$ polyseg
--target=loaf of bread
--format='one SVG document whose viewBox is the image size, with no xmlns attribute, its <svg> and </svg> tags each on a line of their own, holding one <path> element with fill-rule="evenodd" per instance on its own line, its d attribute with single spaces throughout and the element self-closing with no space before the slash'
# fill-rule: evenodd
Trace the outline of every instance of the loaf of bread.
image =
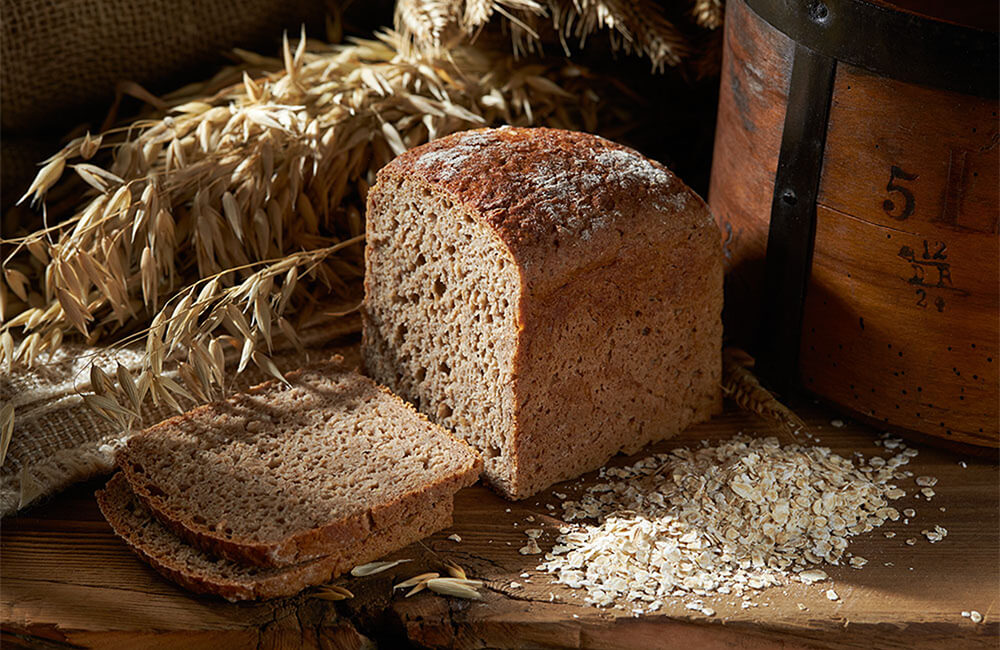
<svg viewBox="0 0 1000 650">
<path fill-rule="evenodd" d="M 482 451 L 488 480 L 504 495 L 518 499 L 602 465 L 617 452 L 633 453 L 651 441 L 667 438 L 720 410 L 722 257 L 719 233 L 704 202 L 665 168 L 632 150 L 591 135 L 548 129 L 505 128 L 456 133 L 405 153 L 383 168 L 368 196 L 363 358 L 368 374 Z"/>
<path fill-rule="evenodd" d="M 96 494 L 99 507 L 116 534 L 141 558 L 166 577 L 193 592 L 218 595 L 231 601 L 272 598 L 293 595 L 308 587 L 324 583 L 354 567 L 374 560 L 450 525 L 453 503 L 448 499 L 440 500 L 406 520 L 371 533 L 366 537 L 339 549 L 335 553 L 289 567 L 273 568 L 248 567 L 228 560 L 215 558 L 189 545 L 158 522 L 133 494 L 123 475 L 118 473 Z"/>
<path fill-rule="evenodd" d="M 283 567 L 342 552 L 362 540 L 414 520 L 441 502 L 451 503 L 455 492 L 477 480 L 482 464 L 476 452 L 368 378 L 342 368 L 337 360 L 288 374 L 289 385 L 274 380 L 228 400 L 210 404 L 164 422 L 132 437 L 116 459 L 135 496 L 160 522 L 192 546 L 247 566 Z"/>
</svg>

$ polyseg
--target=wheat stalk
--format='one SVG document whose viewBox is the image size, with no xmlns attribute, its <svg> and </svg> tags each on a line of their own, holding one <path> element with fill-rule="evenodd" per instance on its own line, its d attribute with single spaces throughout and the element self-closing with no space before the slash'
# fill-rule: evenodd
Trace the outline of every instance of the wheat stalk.
<svg viewBox="0 0 1000 650">
<path fill-rule="evenodd" d="M 341 297 L 356 293 L 361 274 L 362 209 L 376 170 L 406 149 L 457 130 L 502 123 L 592 129 L 609 116 L 586 70 L 561 60 L 545 60 L 526 67 L 507 53 L 467 47 L 455 48 L 444 58 L 402 56 L 403 37 L 391 32 L 335 47 L 300 39 L 294 50 L 286 37 L 280 60 L 238 51 L 243 63 L 204 84 L 187 87 L 163 99 L 170 111 L 100 134 L 77 137 L 43 165 L 24 198 L 38 204 L 70 171 L 88 186 L 88 199 L 61 223 L 8 241 L 0 287 L 0 355 L 9 370 L 16 362 L 34 363 L 41 353 L 57 350 L 64 336 L 75 331 L 91 342 L 113 339 L 123 344 L 145 337 L 146 357 L 135 388 L 179 409 L 175 396 L 203 401 L 225 387 L 224 345 L 239 350 L 238 372 L 251 363 L 280 378 L 268 356 L 275 335 L 291 339 L 331 295 Z M 120 383 L 106 395 L 118 408 L 96 399 L 95 406 L 104 416 L 126 424 L 136 419 L 130 396 Z M 177 363 L 180 383 L 161 374 L 167 360 Z M 98 165 L 94 154 L 111 153 L 111 164 Z"/>
<path fill-rule="evenodd" d="M 722 390 L 724 395 L 734 401 L 741 409 L 755 414 L 765 419 L 781 424 L 794 434 L 805 430 L 805 423 L 793 412 L 778 401 L 759 381 L 750 370 L 754 364 L 753 358 L 741 349 L 729 347 L 723 351 L 723 373 Z"/>
<path fill-rule="evenodd" d="M 613 49 L 642 54 L 648 58 L 656 71 L 678 64 L 694 51 L 688 40 L 676 26 L 668 20 L 661 5 L 654 0 L 399 0 L 396 6 L 395 27 L 403 36 L 407 52 L 440 52 L 454 46 L 463 37 L 476 36 L 496 14 L 501 16 L 503 25 L 510 33 L 515 55 L 540 50 L 539 18 L 550 17 L 552 25 L 568 52 L 567 39 L 575 38 L 583 48 L 589 35 L 607 29 Z M 722 0 L 694 0 L 690 13 L 698 26 L 714 29 L 721 25 L 723 9 Z"/>
<path fill-rule="evenodd" d="M 703 27 L 710 29 L 716 29 L 722 25 L 724 14 L 724 7 L 723 0 L 695 0 L 692 10 L 692 14 L 698 24 Z"/>
</svg>

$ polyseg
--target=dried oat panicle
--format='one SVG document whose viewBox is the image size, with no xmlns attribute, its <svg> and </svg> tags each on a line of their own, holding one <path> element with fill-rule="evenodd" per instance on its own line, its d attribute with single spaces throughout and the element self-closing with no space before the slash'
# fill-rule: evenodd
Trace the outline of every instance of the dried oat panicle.
<svg viewBox="0 0 1000 650">
<path fill-rule="evenodd" d="M 87 190 L 71 213 L 48 228 L 5 241 L 0 299 L 0 356 L 7 365 L 33 361 L 58 348 L 64 335 L 74 333 L 94 342 L 146 340 L 145 360 L 134 381 L 154 398 L 175 405 L 179 396 L 199 402 L 217 397 L 227 374 L 253 364 L 280 378 L 269 358 L 275 336 L 296 342 L 299 328 L 321 317 L 320 307 L 328 298 L 354 296 L 360 283 L 364 202 L 377 170 L 401 151 L 452 132 L 488 124 L 540 125 L 594 131 L 601 123 L 619 123 L 615 107 L 599 95 L 601 79 L 560 59 L 541 59 L 526 67 L 505 51 L 459 46 L 440 58 L 400 56 L 401 36 L 387 31 L 376 38 L 336 46 L 286 37 L 281 57 L 271 58 L 237 50 L 241 63 L 206 82 L 187 87 L 162 98 L 167 110 L 94 136 L 89 134 L 72 140 L 43 166 L 23 199 L 41 203 L 70 174 Z M 109 389 L 105 397 L 134 408 L 126 383 Z M 161 377 L 165 365 L 177 369 L 179 381 Z M 224 348 L 239 360 L 227 369 Z"/>
<path fill-rule="evenodd" d="M 880 463 L 861 462 L 857 465 L 824 447 L 781 444 L 776 438 L 753 438 L 741 435 L 716 444 L 651 456 L 629 467 L 601 470 L 603 481 L 589 488 L 579 499 L 563 502 L 565 521 L 581 523 L 563 529 L 539 568 L 553 575 L 558 583 L 586 591 L 586 602 L 601 606 L 626 606 L 655 612 L 667 598 L 733 594 L 748 598 L 753 591 L 795 580 L 808 584 L 827 580 L 822 564 L 838 565 L 846 560 L 850 538 L 900 518 L 889 497 L 900 468 L 913 456 L 905 447 L 887 460 L 878 456 Z M 868 560 L 854 555 L 848 563 L 859 570 Z"/>
</svg>

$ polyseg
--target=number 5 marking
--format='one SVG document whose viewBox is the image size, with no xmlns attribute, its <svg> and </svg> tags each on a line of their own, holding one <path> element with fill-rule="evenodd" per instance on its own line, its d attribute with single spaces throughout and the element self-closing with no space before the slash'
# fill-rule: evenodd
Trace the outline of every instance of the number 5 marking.
<svg viewBox="0 0 1000 650">
<path fill-rule="evenodd" d="M 912 181 L 918 178 L 918 174 L 909 174 L 896 165 L 891 165 L 890 178 L 886 186 L 886 190 L 891 193 L 896 192 L 902 195 L 905 202 L 899 214 L 892 214 L 896 207 L 892 199 L 888 198 L 884 200 L 882 206 L 887 215 L 894 219 L 902 221 L 907 219 L 914 212 L 915 206 L 915 202 L 913 194 L 911 190 L 895 182 L 898 178 L 907 181 Z"/>
</svg>

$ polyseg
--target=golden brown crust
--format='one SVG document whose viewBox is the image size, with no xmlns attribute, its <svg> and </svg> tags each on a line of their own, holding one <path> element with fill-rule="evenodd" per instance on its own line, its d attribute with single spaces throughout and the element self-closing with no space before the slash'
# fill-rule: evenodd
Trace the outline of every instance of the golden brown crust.
<svg viewBox="0 0 1000 650">
<path fill-rule="evenodd" d="M 510 485 L 491 475 L 493 485 L 510 498 L 524 498 L 553 483 L 600 466 L 618 451 L 634 452 L 649 442 L 669 437 L 721 410 L 722 256 L 719 233 L 705 202 L 660 164 L 622 146 L 592 135 L 549 129 L 506 128 L 457 133 L 404 153 L 378 173 L 380 181 L 398 180 L 442 191 L 501 240 L 516 263 L 521 285 L 513 382 L 517 403 L 512 437 L 514 477 Z M 369 210 L 379 207 L 379 186 L 369 194 Z"/>
<path fill-rule="evenodd" d="M 197 523 L 190 512 L 179 512 L 157 493 L 161 492 L 142 472 L 142 459 L 134 457 L 132 444 L 127 444 L 117 455 L 116 462 L 136 497 L 166 527 L 190 545 L 206 552 L 238 562 L 263 567 L 286 567 L 329 554 L 331 550 L 352 544 L 380 529 L 415 516 L 431 503 L 452 499 L 455 492 L 476 482 L 482 469 L 482 459 L 467 444 L 447 432 L 448 436 L 467 449 L 469 458 L 468 464 L 438 481 L 424 485 L 422 490 L 412 492 L 390 501 L 384 501 L 370 508 L 326 525 L 290 535 L 275 545 L 231 539 L 212 529 L 210 522 Z M 138 435 L 154 434 L 158 430 L 181 426 L 201 413 L 211 411 L 216 405 L 207 404 L 157 424 Z M 230 401 L 266 393 L 278 383 L 276 379 L 252 387 L 243 395 L 234 396 Z M 285 374 L 292 383 L 300 374 L 325 364 L 313 364 L 301 370 Z M 409 411 L 427 423 L 431 421 L 403 401 Z M 392 393 L 372 383 L 377 390 L 398 400 Z M 343 361 L 339 355 L 332 359 L 337 365 Z"/>
<path fill-rule="evenodd" d="M 652 222 L 669 231 L 691 224 L 714 227 L 706 203 L 662 165 L 624 146 L 590 134 L 555 129 L 506 127 L 458 132 L 403 153 L 380 171 L 379 176 L 393 174 L 414 175 L 454 196 L 457 202 L 470 208 L 504 242 L 523 271 L 525 284 L 538 297 L 564 284 L 571 274 L 617 254 L 623 233 L 632 230 L 636 219 Z"/>
</svg>

